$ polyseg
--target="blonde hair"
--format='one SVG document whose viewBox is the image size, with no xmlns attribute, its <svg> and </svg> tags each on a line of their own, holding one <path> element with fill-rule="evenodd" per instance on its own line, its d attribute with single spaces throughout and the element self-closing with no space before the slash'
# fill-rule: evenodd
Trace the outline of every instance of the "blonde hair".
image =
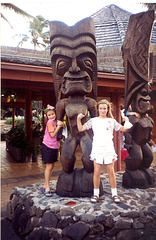
<svg viewBox="0 0 156 240">
<path fill-rule="evenodd" d="M 98 108 L 100 104 L 106 104 L 108 109 L 107 114 L 106 113 L 107 117 L 112 118 L 114 118 L 112 112 L 112 103 L 105 99 L 100 100 L 97 104 Z"/>
</svg>

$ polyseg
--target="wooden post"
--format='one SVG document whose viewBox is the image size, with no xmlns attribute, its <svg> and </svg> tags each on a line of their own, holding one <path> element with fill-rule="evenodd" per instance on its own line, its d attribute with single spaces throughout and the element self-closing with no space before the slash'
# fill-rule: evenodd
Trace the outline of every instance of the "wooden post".
<svg viewBox="0 0 156 240">
<path fill-rule="evenodd" d="M 15 111 L 14 102 L 12 102 L 12 126 L 14 129 L 15 125 Z"/>
<path fill-rule="evenodd" d="M 115 171 L 121 171 L 121 133 L 118 131 L 114 133 L 114 142 L 115 150 L 118 156 L 118 160 L 119 161 L 115 162 Z M 120 100 L 121 96 L 115 93 L 116 94 L 112 94 L 112 97 L 111 102 L 113 103 L 114 109 L 113 113 L 114 117 L 117 121 L 118 122 L 120 123 L 121 122 L 120 107 Z"/>
<path fill-rule="evenodd" d="M 32 141 L 32 109 L 31 94 L 31 90 L 29 89 L 26 90 L 25 105 L 25 133 L 26 133 L 29 140 Z"/>
<path fill-rule="evenodd" d="M 43 90 L 42 93 L 42 97 L 43 95 L 42 100 L 42 106 L 44 110 L 47 106 L 47 104 L 49 104 L 55 107 L 56 103 L 56 99 L 54 94 L 53 94 L 52 90 L 48 91 L 49 90 Z M 42 120 L 43 126 L 44 131 L 45 129 L 45 124 L 44 111 L 42 112 L 43 116 L 42 114 L 43 118 Z"/>
</svg>

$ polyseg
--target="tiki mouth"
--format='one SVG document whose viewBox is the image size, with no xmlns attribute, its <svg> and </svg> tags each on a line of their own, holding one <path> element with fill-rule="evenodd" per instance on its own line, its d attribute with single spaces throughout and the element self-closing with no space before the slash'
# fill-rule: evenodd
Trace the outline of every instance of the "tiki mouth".
<svg viewBox="0 0 156 240">
<path fill-rule="evenodd" d="M 82 85 L 84 85 L 87 89 L 90 88 L 90 80 L 88 76 L 81 78 L 64 78 L 64 86 L 66 89 L 71 87 L 69 86 L 76 86 L 78 88 Z"/>
<path fill-rule="evenodd" d="M 145 84 L 136 95 L 136 97 L 133 101 L 133 110 L 141 114 L 144 114 L 148 112 L 152 107 L 151 102 L 150 103 L 151 99 L 150 92 L 151 94 L 151 89 L 150 89 L 148 84 Z"/>
<path fill-rule="evenodd" d="M 87 77 L 76 78 L 72 78 L 64 77 L 65 80 L 70 81 L 78 81 L 76 82 L 81 81 L 86 81 L 88 77 L 86 76 Z"/>
<path fill-rule="evenodd" d="M 152 107 L 151 103 L 150 102 L 151 98 L 148 94 L 147 96 L 140 96 L 140 100 L 139 98 L 137 102 L 136 100 L 136 103 L 137 111 L 141 113 L 145 113 L 151 109 Z"/>
<path fill-rule="evenodd" d="M 75 93 L 84 94 L 91 92 L 92 88 L 92 84 L 91 79 L 88 74 L 85 74 L 85 76 L 75 75 L 73 77 L 73 74 L 68 74 L 68 76 L 64 76 L 62 84 L 62 93 L 65 94 L 71 94 Z"/>
<path fill-rule="evenodd" d="M 150 105 L 151 98 L 147 93 L 146 96 L 143 96 L 139 94 L 140 95 L 139 104 L 140 105 L 144 105 L 142 106 L 146 105 Z"/>
<path fill-rule="evenodd" d="M 139 105 L 141 109 L 144 109 L 146 107 L 147 108 L 150 104 L 150 102 L 148 101 L 146 101 L 142 99 L 139 101 Z"/>
</svg>

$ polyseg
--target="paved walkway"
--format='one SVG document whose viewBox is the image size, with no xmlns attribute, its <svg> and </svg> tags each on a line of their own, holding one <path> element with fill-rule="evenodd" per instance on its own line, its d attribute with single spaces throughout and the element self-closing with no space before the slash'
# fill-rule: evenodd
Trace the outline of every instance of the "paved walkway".
<svg viewBox="0 0 156 240">
<path fill-rule="evenodd" d="M 1 204 L 2 216 L 6 209 L 6 205 L 9 200 L 13 188 L 19 186 L 31 184 L 39 182 L 44 184 L 44 167 L 45 167 L 41 158 L 41 156 L 39 156 L 37 162 L 27 161 L 29 162 L 22 163 L 18 162 L 12 158 L 8 152 L 6 150 L 6 144 L 5 140 L 0 142 L 1 152 Z M 62 168 L 59 160 L 55 165 L 53 174 L 52 176 L 52 180 L 56 180 Z M 82 167 L 81 158 L 81 152 L 77 151 L 76 155 L 77 159 L 75 166 L 76 168 L 80 168 Z M 154 159 L 152 165 L 156 166 L 156 153 Z M 125 166 L 124 162 L 123 160 L 121 166 L 122 170 L 124 170 Z M 105 172 L 105 167 L 103 167 L 101 172 Z"/>
<path fill-rule="evenodd" d="M 43 162 L 41 158 L 41 156 L 39 156 L 37 162 L 33 162 L 29 160 L 28 161 L 24 163 L 18 162 L 6 151 L 6 144 L 5 140 L 0 142 L 1 152 L 1 205 L 2 211 L 5 211 L 6 205 L 12 192 L 12 189 L 16 186 L 20 186 L 29 184 L 38 183 L 36 182 L 44 183 L 44 171 L 45 167 Z M 62 168 L 59 160 L 55 165 L 54 170 L 52 177 L 52 179 L 56 180 Z M 75 167 L 82 167 L 81 158 L 81 154 L 77 152 L 77 161 Z"/>
</svg>

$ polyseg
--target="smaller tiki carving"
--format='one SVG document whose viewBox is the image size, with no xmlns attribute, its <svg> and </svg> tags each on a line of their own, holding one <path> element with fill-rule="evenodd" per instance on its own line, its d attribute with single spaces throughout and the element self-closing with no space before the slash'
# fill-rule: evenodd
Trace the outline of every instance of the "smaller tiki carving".
<svg viewBox="0 0 156 240">
<path fill-rule="evenodd" d="M 144 188 L 149 186 L 153 184 L 154 180 L 153 172 L 149 168 L 151 164 L 153 159 L 153 155 L 150 142 L 152 129 L 153 125 L 153 121 L 149 115 L 153 108 L 150 102 L 151 98 L 150 96 L 152 83 L 151 68 L 150 61 L 149 48 L 151 31 L 154 19 L 154 11 L 147 11 L 139 14 L 131 15 L 127 31 L 122 48 L 125 72 L 125 112 L 131 104 L 132 112 L 138 113 L 138 117 L 135 115 L 131 115 L 129 118 L 133 126 L 125 135 L 125 146 L 127 149 L 130 156 L 125 159 L 126 165 L 126 171 L 123 176 L 123 185 L 126 187 L 137 187 Z"/>
</svg>

